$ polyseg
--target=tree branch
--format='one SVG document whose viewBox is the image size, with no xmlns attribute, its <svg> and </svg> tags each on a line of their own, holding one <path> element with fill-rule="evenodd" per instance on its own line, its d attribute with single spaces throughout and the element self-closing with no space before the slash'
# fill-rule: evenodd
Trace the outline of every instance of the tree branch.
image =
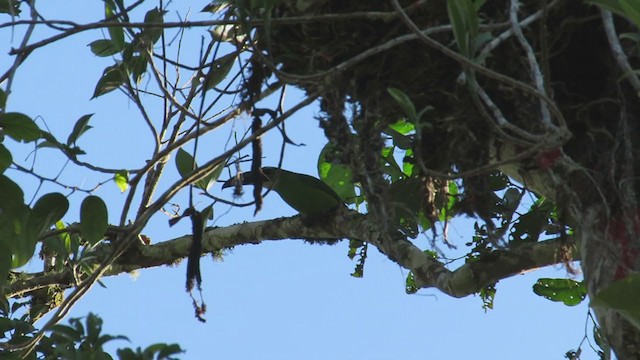
<svg viewBox="0 0 640 360">
<path fill-rule="evenodd" d="M 315 243 L 329 243 L 343 239 L 353 239 L 363 241 L 375 246 L 397 264 L 413 272 L 417 286 L 421 288 L 436 288 L 453 297 L 462 297 L 476 293 L 486 286 L 520 273 L 549 265 L 560 263 L 567 244 L 560 239 L 555 239 L 523 245 L 509 249 L 495 251 L 489 255 L 476 261 L 465 264 L 452 271 L 403 237 L 379 233 L 366 216 L 350 210 L 338 214 L 332 219 L 321 224 L 310 226 L 305 225 L 300 216 L 238 224 L 219 228 L 207 228 L 203 240 L 202 254 L 211 253 L 241 245 L 289 239 L 299 239 Z M 148 246 L 141 245 L 132 248 L 109 267 L 104 275 L 111 276 L 146 268 L 175 264 L 187 256 L 191 242 L 191 235 L 187 235 Z M 56 274 L 28 274 L 9 282 L 4 291 L 8 297 L 26 296 L 31 291 L 53 285 L 58 285 L 67 288 L 73 286 L 74 279 L 70 271 Z M 109 242 L 95 249 L 98 262 L 110 255 L 113 249 Z M 579 259 L 579 253 L 575 247 L 571 247 L 574 259 Z"/>
</svg>

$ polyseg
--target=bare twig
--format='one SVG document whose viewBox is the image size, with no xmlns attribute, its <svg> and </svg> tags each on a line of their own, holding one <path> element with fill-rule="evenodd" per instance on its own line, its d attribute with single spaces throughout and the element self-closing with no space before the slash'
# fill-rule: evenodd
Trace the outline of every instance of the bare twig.
<svg viewBox="0 0 640 360">
<path fill-rule="evenodd" d="M 615 59 L 622 71 L 624 77 L 626 77 L 633 88 L 636 92 L 637 96 L 640 97 L 640 80 L 630 65 L 628 58 L 619 41 L 612 15 L 610 11 L 601 8 L 600 12 L 607 39 Z"/>
<path fill-rule="evenodd" d="M 429 37 L 424 31 L 420 30 L 414 22 L 410 19 L 397 0 L 391 0 L 394 7 L 401 15 L 402 20 L 408 25 L 421 40 L 431 47 L 441 52 L 464 66 L 474 70 L 483 75 L 498 81 L 541 99 L 548 105 L 551 112 L 554 116 L 559 125 L 559 127 L 555 134 L 548 134 L 547 137 L 551 142 L 555 143 L 559 140 L 550 138 L 555 137 L 561 139 L 568 137 L 569 132 L 566 126 L 566 122 L 562 113 L 553 100 L 536 89 L 525 83 L 499 73 L 479 64 L 456 52 Z"/>
<path fill-rule="evenodd" d="M 543 76 L 534 52 L 531 46 L 524 35 L 517 15 L 519 4 L 518 0 L 511 0 L 510 12 L 510 18 L 513 31 L 518 41 L 526 53 L 535 86 L 539 93 L 541 94 L 548 95 L 546 93 Z M 542 122 L 547 128 L 553 128 L 554 126 L 551 121 L 548 105 L 542 98 L 539 99 Z"/>
</svg>

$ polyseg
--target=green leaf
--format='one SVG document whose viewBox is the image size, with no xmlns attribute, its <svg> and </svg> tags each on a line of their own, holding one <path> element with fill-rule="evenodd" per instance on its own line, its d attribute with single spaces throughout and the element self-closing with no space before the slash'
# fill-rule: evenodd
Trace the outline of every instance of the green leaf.
<svg viewBox="0 0 640 360">
<path fill-rule="evenodd" d="M 92 98 L 93 99 L 110 92 L 116 89 L 122 85 L 126 80 L 124 73 L 119 65 L 110 66 L 105 69 L 101 77 L 96 85 Z"/>
<path fill-rule="evenodd" d="M 460 10 L 459 2 L 455 0 L 447 0 L 447 8 L 450 21 L 453 29 L 454 37 L 458 46 L 459 52 L 466 57 L 469 57 L 469 46 L 468 33 Z"/>
<path fill-rule="evenodd" d="M 25 114 L 14 112 L 0 114 L 0 126 L 5 134 L 17 141 L 24 142 L 31 142 L 41 138 L 41 131 L 32 119 Z"/>
<path fill-rule="evenodd" d="M 177 152 L 175 159 L 175 163 L 178 171 L 182 178 L 186 177 L 189 174 L 197 167 L 197 165 L 194 160 L 193 156 L 192 156 L 184 150 L 181 147 Z"/>
<path fill-rule="evenodd" d="M 58 236 L 64 246 L 64 252 L 60 252 L 62 253 L 69 254 L 73 253 L 74 250 L 72 244 L 72 240 L 71 235 L 67 232 L 63 232 L 58 235 Z M 60 220 L 55 223 L 56 230 L 62 230 L 66 229 L 65 223 Z"/>
<path fill-rule="evenodd" d="M 204 7 L 201 11 L 202 12 L 216 13 L 221 11 L 228 7 L 229 5 L 229 0 L 214 0 L 209 4 Z"/>
<path fill-rule="evenodd" d="M 422 206 L 421 189 L 422 187 L 421 180 L 415 177 L 408 178 L 395 181 L 389 186 L 389 195 L 393 209 L 394 218 L 393 222 L 397 227 L 401 231 L 408 237 L 414 238 L 419 234 L 418 229 L 419 218 L 418 214 Z"/>
<path fill-rule="evenodd" d="M 0 240 L 0 289 L 4 286 L 8 278 L 8 275 L 11 268 L 12 262 L 12 252 L 8 245 L 4 242 Z"/>
<path fill-rule="evenodd" d="M 196 187 L 201 189 L 207 191 L 215 184 L 225 167 L 226 162 L 222 162 L 216 166 L 210 174 L 199 181 L 195 185 Z"/>
<path fill-rule="evenodd" d="M 138 84 L 142 81 L 143 76 L 146 72 L 147 66 L 148 64 L 146 56 L 133 56 L 126 61 L 127 68 L 131 75 L 133 80 Z"/>
<path fill-rule="evenodd" d="M 109 27 L 108 29 L 112 43 L 112 44 L 117 51 L 121 51 L 124 47 L 125 43 L 124 38 L 124 29 L 121 27 Z M 105 1 L 105 19 L 115 20 L 120 21 L 120 18 L 114 18 L 114 16 L 117 12 L 117 5 L 111 1 Z"/>
<path fill-rule="evenodd" d="M 469 0 L 447 0 L 447 8 L 455 39 L 461 54 L 469 58 L 473 56 L 475 50 L 473 46 L 477 33 L 479 21 L 475 5 Z"/>
<path fill-rule="evenodd" d="M 639 329 L 640 329 L 640 302 L 637 301 L 640 299 L 640 273 L 635 273 L 614 282 L 604 289 L 598 292 L 591 301 L 591 307 L 599 307 L 608 308 L 614 310 Z"/>
<path fill-rule="evenodd" d="M 356 195 L 352 171 L 345 165 L 334 163 L 328 160 L 335 151 L 334 145 L 330 143 L 327 143 L 319 155 L 317 167 L 320 179 L 328 185 L 348 204 L 353 204 L 356 199 Z"/>
<path fill-rule="evenodd" d="M 21 207 L 25 206 L 24 203 L 24 195 L 20 186 L 4 175 L 0 175 L 0 198 L 3 201 L 0 201 L 0 213 L 3 212 L 7 214 L 13 214 L 18 211 Z"/>
<path fill-rule="evenodd" d="M 624 12 L 627 18 L 631 20 L 637 27 L 640 27 L 640 3 L 636 0 L 631 1 L 627 0 L 619 0 L 620 5 Z"/>
<path fill-rule="evenodd" d="M 624 16 L 626 15 L 620 3 L 620 0 L 590 0 L 589 3 L 597 5 L 620 16 Z"/>
<path fill-rule="evenodd" d="M 0 13 L 6 13 L 15 16 L 19 15 L 22 11 L 18 8 L 22 2 L 23 1 L 15 0 L 0 0 Z"/>
<path fill-rule="evenodd" d="M 413 144 L 413 136 L 405 135 L 397 131 L 391 127 L 390 127 L 384 131 L 386 134 L 390 135 L 393 141 L 394 146 L 398 147 L 400 149 L 404 150 L 408 150 L 412 148 Z"/>
<path fill-rule="evenodd" d="M 406 278 L 405 283 L 405 290 L 406 294 L 413 294 L 417 293 L 419 289 L 415 281 L 415 278 L 412 272 L 409 272 L 409 273 Z"/>
<path fill-rule="evenodd" d="M 181 148 L 178 151 L 175 158 L 175 162 L 177 169 L 179 173 L 183 178 L 190 174 L 194 169 L 198 167 L 197 163 L 195 163 L 194 158 L 188 153 Z M 222 162 L 214 168 L 211 173 L 195 183 L 194 182 L 194 186 L 205 191 L 206 191 L 215 183 L 222 172 L 226 163 L 227 162 Z"/>
<path fill-rule="evenodd" d="M 209 71 L 206 75 L 203 83 L 203 87 L 206 91 L 212 89 L 226 78 L 232 68 L 235 61 L 237 57 L 237 53 L 233 52 L 219 58 L 212 63 L 209 69 Z"/>
<path fill-rule="evenodd" d="M 79 342 L 82 338 L 83 332 L 70 326 L 58 324 L 52 327 L 52 338 L 56 337 L 57 342 Z"/>
<path fill-rule="evenodd" d="M 93 245 L 103 238 L 108 226 L 108 214 L 106 205 L 101 198 L 92 195 L 86 197 L 81 204 L 80 217 L 80 227 L 81 233 L 84 239 Z"/>
<path fill-rule="evenodd" d="M 0 89 L 0 109 L 4 109 L 6 105 L 7 97 L 6 92 L 2 89 Z"/>
<path fill-rule="evenodd" d="M 415 130 L 415 124 L 404 119 L 402 119 L 393 124 L 389 125 L 390 128 L 403 135 L 406 135 Z"/>
<path fill-rule="evenodd" d="M 86 114 L 79 118 L 76 122 L 72 131 L 67 140 L 66 144 L 69 145 L 75 144 L 78 138 L 82 135 L 87 131 L 92 128 L 88 123 L 93 114 Z"/>
<path fill-rule="evenodd" d="M 116 172 L 114 176 L 114 181 L 120 190 L 121 192 L 125 192 L 128 188 L 129 184 L 128 183 L 128 171 L 124 170 L 123 170 Z"/>
<path fill-rule="evenodd" d="M 516 188 L 510 188 L 506 190 L 506 191 L 503 198 L 503 204 L 510 213 L 516 210 L 520 202 L 521 196 L 520 191 Z"/>
<path fill-rule="evenodd" d="M 144 39 L 145 44 L 152 45 L 156 43 L 160 38 L 163 32 L 163 28 L 159 27 L 145 27 L 140 36 Z M 156 7 L 146 13 L 144 21 L 145 24 L 162 24 L 164 21 L 163 16 L 167 12 Z"/>
<path fill-rule="evenodd" d="M 547 299 L 552 301 L 561 302 L 568 306 L 575 306 L 582 302 L 586 296 L 586 287 L 583 281 L 580 282 L 569 279 L 561 279 L 541 278 L 534 284 L 533 289 L 534 293 Z"/>
<path fill-rule="evenodd" d="M 114 44 L 112 40 L 104 39 L 100 39 L 92 42 L 88 45 L 90 48 L 92 53 L 97 56 L 101 57 L 105 57 L 113 55 L 120 52 L 121 48 L 118 48 L 116 44 Z"/>
<path fill-rule="evenodd" d="M 211 35 L 216 42 L 234 42 L 239 43 L 243 41 L 245 37 L 239 25 L 233 24 L 225 24 L 223 25 L 219 25 L 209 31 Z"/>
<path fill-rule="evenodd" d="M 28 225 L 30 231 L 33 231 L 35 235 L 39 237 L 43 232 L 47 230 L 63 217 L 66 213 L 68 211 L 69 205 L 68 199 L 61 193 L 50 193 L 40 197 L 33 207 L 32 211 L 30 212 Z"/>
<path fill-rule="evenodd" d="M 412 122 L 417 123 L 418 117 L 415 106 L 407 94 L 400 90 L 395 88 L 388 88 L 387 91 L 396 101 L 400 106 L 408 117 Z"/>
<path fill-rule="evenodd" d="M 12 161 L 12 156 L 8 149 L 4 146 L 4 145 L 0 144 L 0 174 L 1 174 L 11 165 Z"/>
</svg>

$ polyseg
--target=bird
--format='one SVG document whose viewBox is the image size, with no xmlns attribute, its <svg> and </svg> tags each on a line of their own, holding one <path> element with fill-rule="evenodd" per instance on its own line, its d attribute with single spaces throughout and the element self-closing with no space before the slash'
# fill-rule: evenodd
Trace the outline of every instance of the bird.
<svg viewBox="0 0 640 360">
<path fill-rule="evenodd" d="M 311 217 L 315 217 L 325 215 L 345 205 L 342 199 L 328 184 L 317 178 L 304 174 L 297 173 L 274 167 L 262 167 L 258 174 L 251 172 L 244 173 L 242 177 L 242 185 L 249 185 L 254 184 L 259 175 L 263 182 L 263 187 L 275 191 L 291 207 L 304 216 Z M 222 189 L 235 186 L 238 179 L 232 178 L 223 183 Z"/>
</svg>

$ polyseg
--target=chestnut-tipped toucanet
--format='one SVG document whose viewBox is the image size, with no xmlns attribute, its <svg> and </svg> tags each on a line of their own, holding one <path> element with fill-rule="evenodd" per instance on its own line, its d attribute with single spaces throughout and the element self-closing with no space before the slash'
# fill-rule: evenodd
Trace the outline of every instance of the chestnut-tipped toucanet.
<svg viewBox="0 0 640 360">
<path fill-rule="evenodd" d="M 301 214 L 307 216 L 316 216 L 325 214 L 345 204 L 337 193 L 328 185 L 320 179 L 304 174 L 297 173 L 273 167 L 262 167 L 259 174 L 253 172 L 243 173 L 242 180 L 242 185 L 249 185 L 254 184 L 258 176 L 262 177 L 263 187 L 270 189 L 278 193 L 285 202 Z M 233 178 L 228 180 L 223 184 L 223 188 L 233 187 L 239 179 Z"/>
</svg>

